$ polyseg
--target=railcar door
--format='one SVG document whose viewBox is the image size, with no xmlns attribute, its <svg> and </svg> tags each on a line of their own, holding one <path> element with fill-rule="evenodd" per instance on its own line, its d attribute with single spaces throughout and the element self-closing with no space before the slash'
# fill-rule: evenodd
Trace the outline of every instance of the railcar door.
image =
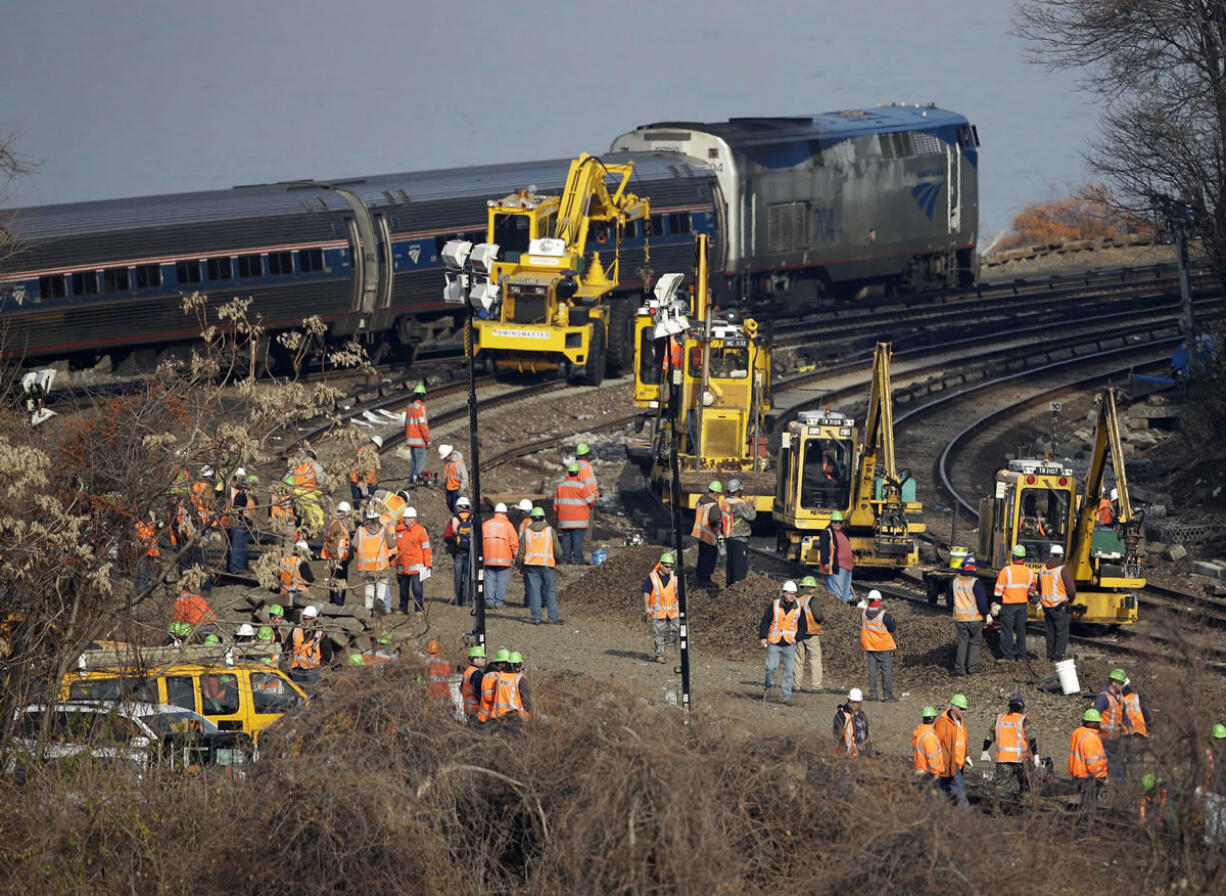
<svg viewBox="0 0 1226 896">
<path fill-rule="evenodd" d="M 961 187 L 962 165 L 962 154 L 960 149 L 957 145 L 946 144 L 947 176 L 947 201 L 948 233 L 957 234 L 961 229 L 961 212 L 962 192 Z"/>
</svg>

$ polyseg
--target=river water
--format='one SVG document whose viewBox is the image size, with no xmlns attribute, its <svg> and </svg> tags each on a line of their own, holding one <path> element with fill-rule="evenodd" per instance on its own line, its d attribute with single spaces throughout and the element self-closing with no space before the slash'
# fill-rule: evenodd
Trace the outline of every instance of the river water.
<svg viewBox="0 0 1226 896">
<path fill-rule="evenodd" d="M 656 119 L 712 120 L 753 115 L 797 115 L 890 102 L 929 102 L 964 113 L 978 125 L 981 141 L 981 227 L 985 244 L 1028 202 L 1064 195 L 1087 182 L 1081 154 L 1097 111 L 1069 80 L 1022 61 L 1022 44 L 1009 34 L 1013 5 L 1005 0 L 862 0 L 858 2 L 631 0 L 599 5 L 528 0 L 427 5 L 399 0 L 253 0 L 193 4 L 124 0 L 99 5 L 66 0 L 11 5 L 5 13 L 5 52 L 0 55 L 0 135 L 17 131 L 19 152 L 41 163 L 38 171 L 9 185 L 0 205 L 28 205 L 213 188 L 306 177 L 327 178 L 603 152 L 615 135 Z"/>
</svg>

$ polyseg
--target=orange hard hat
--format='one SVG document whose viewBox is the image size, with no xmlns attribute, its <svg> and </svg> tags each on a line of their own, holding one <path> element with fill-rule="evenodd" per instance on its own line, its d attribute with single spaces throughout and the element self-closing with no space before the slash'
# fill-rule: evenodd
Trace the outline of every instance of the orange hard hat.
<svg viewBox="0 0 1226 896">
<path fill-rule="evenodd" d="M 437 655 L 441 652 L 441 648 L 437 640 L 430 640 L 427 645 L 427 654 L 432 655 Z"/>
</svg>

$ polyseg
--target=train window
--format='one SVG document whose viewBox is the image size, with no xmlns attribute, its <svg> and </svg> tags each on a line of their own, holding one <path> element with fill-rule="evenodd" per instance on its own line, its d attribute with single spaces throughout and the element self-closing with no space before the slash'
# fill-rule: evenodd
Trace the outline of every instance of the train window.
<svg viewBox="0 0 1226 896">
<path fill-rule="evenodd" d="M 128 268 L 110 268 L 103 271 L 103 283 L 105 291 L 110 292 L 115 292 L 126 291 L 130 289 L 130 280 Z"/>
<path fill-rule="evenodd" d="M 237 256 L 237 274 L 239 278 L 257 278 L 263 276 L 263 268 L 261 255 L 256 254 Z"/>
<path fill-rule="evenodd" d="M 145 288 L 156 288 L 161 286 L 162 282 L 160 266 L 156 264 L 140 265 L 135 267 L 135 274 L 136 288 L 140 289 Z"/>
<path fill-rule="evenodd" d="M 98 284 L 97 271 L 84 271 L 71 274 L 72 293 L 74 296 L 95 295 L 99 293 Z"/>
<path fill-rule="evenodd" d="M 323 259 L 323 250 L 317 249 L 305 249 L 299 250 L 299 264 L 301 273 L 310 273 L 322 271 L 324 266 Z"/>
<path fill-rule="evenodd" d="M 62 275 L 39 277 L 40 296 L 44 299 L 62 298 L 66 296 L 66 278 Z"/>
<path fill-rule="evenodd" d="M 690 214 L 687 212 L 678 212 L 668 214 L 669 227 L 670 233 L 674 235 L 688 234 L 692 232 L 692 226 Z"/>
<path fill-rule="evenodd" d="M 665 234 L 664 219 L 664 215 L 650 215 L 651 236 L 662 236 Z"/>
<path fill-rule="evenodd" d="M 193 261 L 180 261 L 176 263 L 176 275 L 177 281 L 180 286 L 184 285 L 197 284 L 202 281 L 202 275 L 201 266 L 199 261 L 191 260 Z"/>
<path fill-rule="evenodd" d="M 977 134 L 973 130 L 973 126 L 964 125 L 958 127 L 957 132 L 959 146 L 966 149 L 975 148 L 978 144 Z"/>
<path fill-rule="evenodd" d="M 233 279 L 232 261 L 230 257 L 218 257 L 206 259 L 207 276 L 210 281 L 228 281 Z"/>
<path fill-rule="evenodd" d="M 292 252 L 274 252 L 268 254 L 268 267 L 270 275 L 291 275 L 294 273 L 293 268 Z"/>
</svg>

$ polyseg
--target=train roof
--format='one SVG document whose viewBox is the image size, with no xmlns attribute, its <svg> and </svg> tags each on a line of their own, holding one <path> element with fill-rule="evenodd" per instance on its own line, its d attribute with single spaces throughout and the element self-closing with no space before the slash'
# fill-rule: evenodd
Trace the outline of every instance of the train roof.
<svg viewBox="0 0 1226 896">
<path fill-rule="evenodd" d="M 4 210 L 7 226 L 24 243 L 64 237 L 132 229 L 273 216 L 345 212 L 350 208 L 344 197 L 328 187 L 337 187 L 354 193 L 371 208 L 468 198 L 492 199 L 534 185 L 543 190 L 558 190 L 565 182 L 571 158 L 556 159 L 316 181 L 307 180 L 235 187 L 231 189 L 102 200 Z M 672 153 L 621 153 L 605 156 L 611 162 L 633 159 L 637 166 L 630 190 L 642 192 L 635 182 L 713 176 L 709 170 L 691 160 L 682 162 Z"/>
<path fill-rule="evenodd" d="M 721 122 L 662 121 L 640 126 L 637 131 L 673 129 L 705 132 L 721 138 L 733 147 L 805 141 L 814 139 L 835 142 L 873 133 L 937 128 L 968 123 L 966 116 L 931 105 L 890 104 L 868 109 L 856 109 L 827 112 L 809 116 L 734 118 Z"/>
</svg>

